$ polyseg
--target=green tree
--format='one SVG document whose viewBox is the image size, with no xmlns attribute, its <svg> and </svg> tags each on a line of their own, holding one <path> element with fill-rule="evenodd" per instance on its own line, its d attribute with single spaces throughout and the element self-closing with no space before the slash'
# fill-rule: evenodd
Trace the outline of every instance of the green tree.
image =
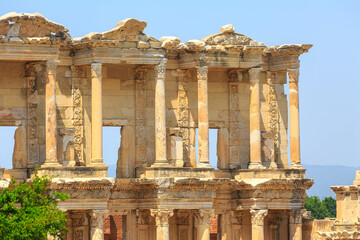
<svg viewBox="0 0 360 240">
<path fill-rule="evenodd" d="M 331 197 L 326 197 L 322 202 L 318 196 L 310 196 L 312 197 L 307 197 L 305 203 L 305 209 L 309 211 L 311 211 L 312 218 L 315 219 L 322 219 L 326 218 L 331 217 L 331 218 L 336 217 L 336 200 Z"/>
<path fill-rule="evenodd" d="M 64 201 L 69 197 L 67 194 L 59 193 L 53 191 L 49 191 L 46 187 L 51 180 L 52 179 L 46 176 L 39 177 L 36 172 L 34 177 L 30 183 L 22 183 L 12 179 L 8 187 L 3 190 L 0 195 L 0 239 L 5 240 L 25 240 L 34 239 L 38 240 L 47 239 L 48 234 L 58 239 L 64 239 L 64 232 L 67 231 L 65 224 L 66 222 L 66 213 L 57 208 L 58 200 Z"/>
<path fill-rule="evenodd" d="M 330 197 L 325 197 L 322 202 L 326 207 L 330 213 L 330 217 L 331 217 L 335 218 L 336 216 L 336 200 L 334 198 Z"/>
</svg>

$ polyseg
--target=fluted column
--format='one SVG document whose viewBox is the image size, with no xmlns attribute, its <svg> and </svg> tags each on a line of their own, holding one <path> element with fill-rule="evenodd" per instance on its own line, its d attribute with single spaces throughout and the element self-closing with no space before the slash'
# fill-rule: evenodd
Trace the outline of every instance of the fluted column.
<svg viewBox="0 0 360 240">
<path fill-rule="evenodd" d="M 264 219 L 267 215 L 268 214 L 268 210 L 267 209 L 263 209 L 259 210 L 252 209 L 250 210 L 251 216 L 252 234 L 252 239 L 255 240 L 264 240 Z"/>
<path fill-rule="evenodd" d="M 91 240 L 104 240 L 104 231 L 103 227 L 104 223 L 104 220 L 107 215 L 107 211 L 105 210 L 93 210 L 91 214 L 90 215 L 90 228 L 91 226 L 90 232 L 91 236 L 90 237 Z"/>
<path fill-rule="evenodd" d="M 209 123 L 208 100 L 208 67 L 204 66 L 205 67 L 197 67 L 198 91 L 198 148 L 199 160 L 198 167 L 211 167 L 209 160 Z"/>
<path fill-rule="evenodd" d="M 156 239 L 159 240 L 169 240 L 169 219 L 172 215 L 173 217 L 174 211 L 171 209 L 151 209 L 150 211 L 151 217 L 152 215 L 155 219 L 156 227 Z"/>
<path fill-rule="evenodd" d="M 198 222 L 198 231 L 197 229 L 198 235 L 198 240 L 210 240 L 210 220 L 215 214 L 214 209 L 202 209 L 195 213 L 195 217 L 197 218 Z"/>
<path fill-rule="evenodd" d="M 165 93 L 165 88 L 166 66 L 166 61 L 162 61 L 155 66 L 155 158 L 156 156 L 155 163 L 151 166 L 156 167 L 165 167 L 169 165 L 168 163 L 166 153 L 167 155 L 166 131 L 166 116 Z"/>
<path fill-rule="evenodd" d="M 302 216 L 304 212 L 304 210 L 302 209 L 298 209 L 294 210 L 291 210 L 289 218 L 289 230 L 290 240 L 302 240 Z"/>
<path fill-rule="evenodd" d="M 102 137 L 103 139 L 102 130 L 102 63 L 92 63 L 91 66 L 92 88 L 92 120 L 91 124 L 92 128 L 92 153 L 91 164 L 103 164 L 103 152 Z"/>
<path fill-rule="evenodd" d="M 250 160 L 249 169 L 259 168 L 263 168 L 261 157 L 261 139 L 260 122 L 261 124 L 260 115 L 260 88 L 259 84 L 260 80 L 260 68 L 253 68 L 249 70 L 250 90 L 250 148 Z"/>
<path fill-rule="evenodd" d="M 299 73 L 299 69 L 288 69 L 289 83 L 289 110 L 290 132 L 290 157 L 291 159 L 290 164 L 290 168 L 302 168 L 300 157 L 300 140 L 299 107 L 299 96 L 298 89 Z"/>
<path fill-rule="evenodd" d="M 55 60 L 50 60 L 46 62 L 46 75 L 45 98 L 46 104 L 45 102 L 46 136 L 46 156 L 45 163 L 41 166 L 62 166 L 58 163 L 57 154 L 57 125 L 56 102 L 56 72 L 57 64 Z"/>
</svg>

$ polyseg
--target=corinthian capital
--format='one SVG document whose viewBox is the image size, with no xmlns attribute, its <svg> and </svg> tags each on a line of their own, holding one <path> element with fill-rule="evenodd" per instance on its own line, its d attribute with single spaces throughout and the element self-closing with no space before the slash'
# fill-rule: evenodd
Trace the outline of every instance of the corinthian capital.
<svg viewBox="0 0 360 240">
<path fill-rule="evenodd" d="M 102 75 L 101 72 L 102 68 L 102 64 L 100 63 L 92 63 L 91 66 L 91 76 L 95 78 L 98 77 L 100 77 Z"/>
<path fill-rule="evenodd" d="M 215 214 L 214 209 L 202 209 L 195 213 L 195 216 L 198 220 L 200 225 L 208 225 L 210 224 L 210 220 Z"/>
<path fill-rule="evenodd" d="M 172 209 L 151 209 L 150 211 L 151 217 L 152 215 L 155 219 L 157 227 L 158 226 L 168 226 L 169 224 L 169 218 L 173 216 L 174 212 Z"/>
<path fill-rule="evenodd" d="M 49 59 L 46 63 L 46 67 L 48 74 L 50 74 L 55 75 L 56 73 L 57 63 L 58 62 L 52 59 L 50 61 Z"/>
<path fill-rule="evenodd" d="M 108 216 L 108 211 L 106 210 L 93 210 L 91 214 L 90 215 L 90 225 L 93 227 L 102 227 L 104 223 L 104 219 Z"/>
<path fill-rule="evenodd" d="M 155 78 L 158 78 L 165 79 L 166 73 L 166 66 L 167 60 L 162 60 L 158 63 L 160 64 L 155 65 Z"/>
<path fill-rule="evenodd" d="M 293 69 L 288 69 L 289 82 L 292 83 L 297 83 L 299 80 L 299 69 L 297 68 Z"/>
<path fill-rule="evenodd" d="M 302 222 L 303 216 L 306 211 L 306 209 L 294 209 L 296 210 L 291 210 L 288 212 L 289 216 L 289 222 L 292 224 L 301 224 Z"/>
<path fill-rule="evenodd" d="M 254 81 L 258 82 L 260 78 L 260 74 L 261 70 L 260 68 L 252 68 L 248 71 L 249 75 L 249 78 L 250 82 Z"/>
<path fill-rule="evenodd" d="M 267 215 L 268 214 L 268 210 L 267 209 L 263 209 L 259 210 L 252 209 L 250 210 L 251 216 L 251 224 L 254 225 L 263 226 L 264 224 L 264 219 Z"/>
<path fill-rule="evenodd" d="M 208 67 L 206 66 L 202 66 L 204 67 L 197 67 L 197 79 L 200 80 L 207 80 L 208 76 Z"/>
</svg>

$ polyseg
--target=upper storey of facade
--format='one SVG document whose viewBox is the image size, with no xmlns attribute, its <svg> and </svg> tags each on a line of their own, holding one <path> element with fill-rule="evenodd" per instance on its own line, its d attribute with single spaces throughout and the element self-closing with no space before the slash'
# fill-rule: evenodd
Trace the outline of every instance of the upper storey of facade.
<svg viewBox="0 0 360 240">
<path fill-rule="evenodd" d="M 270 169 L 279 176 L 287 176 L 283 170 L 294 171 L 304 177 L 300 159 L 298 82 L 299 78 L 299 56 L 311 48 L 310 44 L 293 44 L 268 47 L 244 35 L 235 33 L 233 25 L 222 26 L 219 33 L 208 36 L 200 40 L 193 40 L 183 43 L 177 37 L 163 37 L 158 40 L 143 33 L 147 23 L 136 19 L 126 19 L 118 23 L 114 29 L 101 33 L 92 33 L 80 38 L 72 38 L 65 27 L 50 21 L 39 14 L 10 13 L 0 17 L 0 83 L 1 96 L 0 107 L 4 114 L 0 115 L 0 126 L 20 126 L 15 134 L 15 144 L 13 160 L 13 167 L 19 171 L 30 169 L 40 165 L 45 170 L 54 171 L 61 176 L 61 171 L 78 176 L 106 176 L 107 166 L 103 163 L 102 126 L 121 126 L 121 143 L 117 168 L 117 178 L 156 176 L 165 168 L 170 172 L 160 174 L 195 176 L 215 176 L 209 165 L 209 129 L 217 129 L 218 177 L 235 177 L 231 171 L 255 169 L 254 171 Z M 288 161 L 288 115 L 290 122 L 290 139 L 291 159 Z M 289 105 L 284 90 L 289 75 Z M 246 171 L 238 174 L 248 176 Z"/>
</svg>

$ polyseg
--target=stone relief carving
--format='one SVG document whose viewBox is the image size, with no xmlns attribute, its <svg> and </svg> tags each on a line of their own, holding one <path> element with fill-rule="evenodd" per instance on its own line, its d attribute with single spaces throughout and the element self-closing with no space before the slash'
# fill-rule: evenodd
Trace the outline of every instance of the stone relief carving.
<svg viewBox="0 0 360 240">
<path fill-rule="evenodd" d="M 82 73 L 83 69 L 79 66 L 72 66 L 71 69 L 73 78 L 72 79 L 72 85 L 73 107 L 73 124 L 75 128 L 74 139 L 74 150 L 75 160 L 77 165 L 84 165 L 83 150 L 83 139 L 84 135 L 83 130 L 83 123 L 84 125 L 83 115 L 82 96 L 80 88 Z"/>
</svg>

